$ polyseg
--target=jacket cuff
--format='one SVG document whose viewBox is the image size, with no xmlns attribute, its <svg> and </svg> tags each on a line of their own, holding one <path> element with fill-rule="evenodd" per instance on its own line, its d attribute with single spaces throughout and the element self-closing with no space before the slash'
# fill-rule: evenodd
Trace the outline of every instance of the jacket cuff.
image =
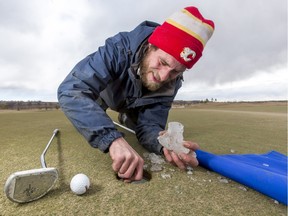
<svg viewBox="0 0 288 216">
<path fill-rule="evenodd" d="M 160 144 L 157 144 L 157 145 L 154 151 L 155 151 L 156 154 L 160 155 L 164 155 L 163 148 L 164 147 Z"/>
<path fill-rule="evenodd" d="M 94 147 L 99 149 L 100 150 L 105 153 L 109 152 L 109 148 L 113 141 L 121 137 L 123 137 L 123 134 L 120 132 L 116 131 L 112 131 L 107 134 L 98 138 L 96 138 L 93 142 L 89 143 Z"/>
</svg>

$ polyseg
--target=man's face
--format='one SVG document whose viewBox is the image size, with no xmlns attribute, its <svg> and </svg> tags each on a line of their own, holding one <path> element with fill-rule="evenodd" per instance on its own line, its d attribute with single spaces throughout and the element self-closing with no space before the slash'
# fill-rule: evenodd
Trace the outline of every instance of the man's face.
<svg viewBox="0 0 288 216">
<path fill-rule="evenodd" d="M 140 66 L 140 76 L 143 84 L 148 90 L 153 91 L 157 90 L 166 83 L 176 78 L 186 70 L 186 67 L 177 61 L 174 57 L 160 49 L 150 46 L 149 49 Z"/>
</svg>

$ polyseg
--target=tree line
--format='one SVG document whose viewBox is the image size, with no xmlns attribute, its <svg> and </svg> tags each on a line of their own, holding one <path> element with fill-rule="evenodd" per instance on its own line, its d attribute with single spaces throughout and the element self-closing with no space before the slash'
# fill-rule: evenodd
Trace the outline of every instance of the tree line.
<svg viewBox="0 0 288 216">
<path fill-rule="evenodd" d="M 19 110 L 38 109 L 42 110 L 41 109 L 47 110 L 50 109 L 59 109 L 60 107 L 58 102 L 52 102 L 34 101 L 0 101 L 0 110 Z M 213 99 L 209 100 L 207 99 L 205 100 L 196 100 L 192 101 L 176 100 L 173 103 L 173 105 L 177 106 L 181 105 L 183 106 L 200 103 L 215 102 L 217 101 Z"/>
<path fill-rule="evenodd" d="M 38 109 L 42 109 L 46 110 L 51 109 L 59 109 L 59 105 L 58 102 L 52 102 L 34 101 L 0 101 L 0 110 L 19 110 Z"/>
</svg>

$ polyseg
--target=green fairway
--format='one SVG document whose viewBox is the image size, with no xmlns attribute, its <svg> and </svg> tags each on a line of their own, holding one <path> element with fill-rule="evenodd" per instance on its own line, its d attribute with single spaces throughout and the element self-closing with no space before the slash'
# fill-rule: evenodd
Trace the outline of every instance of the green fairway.
<svg viewBox="0 0 288 216">
<path fill-rule="evenodd" d="M 171 165 L 165 163 L 163 171 L 157 172 L 152 172 L 152 178 L 150 182 L 143 184 L 126 184 L 116 179 L 111 167 L 111 160 L 109 156 L 90 146 L 71 124 L 60 110 L 31 110 L 29 111 L 0 111 L 0 155 L 0 180 L 3 189 L 6 180 L 13 172 L 41 167 L 40 156 L 51 136 L 54 129 L 58 128 L 60 132 L 59 136 L 54 140 L 46 155 L 47 166 L 57 168 L 59 172 L 59 178 L 54 188 L 44 197 L 36 201 L 25 204 L 14 203 L 7 199 L 2 190 L 0 197 L 0 215 L 114 215 L 236 215 L 288 215 L 286 206 L 279 204 L 270 198 L 230 180 L 226 183 L 221 182 L 219 174 L 208 171 L 201 167 L 194 168 L 192 175 L 182 171 Z M 233 104 L 215 103 L 193 106 L 186 108 L 176 108 L 171 111 L 168 121 L 178 121 L 184 125 L 184 136 L 186 140 L 192 140 L 197 142 L 203 150 L 218 154 L 266 153 L 271 150 L 275 150 L 287 155 L 287 104 Z M 69 185 L 71 178 L 78 173 L 84 173 L 89 177 L 92 185 L 89 191 L 83 196 L 74 195 L 70 190 Z M 138 143 L 135 135 L 120 129 L 126 134 L 125 139 L 142 155 L 146 152 Z M 109 115 L 116 119 L 116 112 L 108 111 Z M 163 178 L 164 174 L 168 174 L 169 178 Z"/>
</svg>

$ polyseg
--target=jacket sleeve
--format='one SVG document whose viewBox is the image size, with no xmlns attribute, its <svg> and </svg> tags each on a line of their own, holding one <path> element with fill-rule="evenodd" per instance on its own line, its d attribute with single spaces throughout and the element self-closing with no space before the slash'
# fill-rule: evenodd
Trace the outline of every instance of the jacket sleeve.
<svg viewBox="0 0 288 216">
<path fill-rule="evenodd" d="M 115 37 L 106 40 L 105 46 L 99 48 L 98 51 L 90 55 L 78 63 L 59 86 L 58 91 L 58 100 L 61 108 L 65 114 L 79 132 L 82 134 L 92 147 L 99 148 L 102 152 L 107 152 L 112 142 L 117 138 L 122 137 L 121 133 L 117 131 L 111 119 L 96 101 L 99 96 L 99 94 L 107 85 L 110 82 L 117 78 L 117 73 L 125 63 L 125 55 L 123 55 L 123 49 L 118 48 L 124 46 L 118 46 L 119 38 Z"/>
<path fill-rule="evenodd" d="M 165 127 L 167 122 L 169 111 L 171 107 L 170 103 L 165 104 L 161 103 L 150 105 L 149 106 L 142 109 L 141 109 L 139 113 L 137 125 L 135 130 L 136 130 L 137 137 L 142 146 L 146 148 L 148 151 L 153 152 L 157 154 L 163 154 L 162 150 L 162 146 L 158 141 L 159 132 L 165 130 Z"/>
</svg>

